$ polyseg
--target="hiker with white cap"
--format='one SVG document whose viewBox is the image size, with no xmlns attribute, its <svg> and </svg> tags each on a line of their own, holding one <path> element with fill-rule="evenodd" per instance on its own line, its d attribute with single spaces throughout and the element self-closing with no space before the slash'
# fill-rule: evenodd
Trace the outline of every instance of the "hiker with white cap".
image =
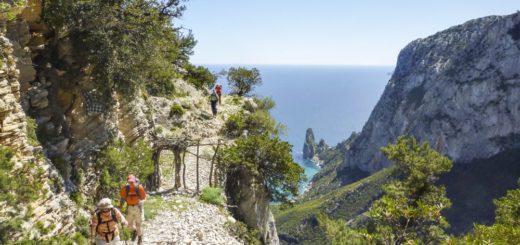
<svg viewBox="0 0 520 245">
<path fill-rule="evenodd" d="M 113 206 L 109 198 L 103 198 L 98 202 L 96 211 L 92 217 L 91 222 L 91 235 L 94 231 L 96 235 L 96 245 L 114 245 L 119 244 L 120 239 L 119 234 L 118 223 L 124 225 L 128 224 L 126 220 L 119 210 Z"/>
<path fill-rule="evenodd" d="M 133 242 L 138 237 L 138 244 L 142 244 L 142 230 L 141 225 L 143 221 L 143 212 L 142 208 L 144 204 L 146 197 L 146 193 L 143 186 L 137 182 L 137 178 L 133 175 L 129 175 L 127 178 L 127 185 L 123 186 L 120 193 L 121 201 L 121 208 L 124 203 L 128 204 L 127 205 L 126 214 L 129 224 L 129 228 L 133 230 L 132 237 Z"/>
</svg>

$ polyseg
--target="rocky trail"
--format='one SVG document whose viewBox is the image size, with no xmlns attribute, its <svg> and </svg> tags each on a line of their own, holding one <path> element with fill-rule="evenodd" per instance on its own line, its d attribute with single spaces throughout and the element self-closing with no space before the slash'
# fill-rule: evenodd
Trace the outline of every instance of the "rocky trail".
<svg viewBox="0 0 520 245">
<path fill-rule="evenodd" d="M 155 209 L 156 216 L 144 221 L 144 237 L 143 244 L 242 244 L 230 231 L 226 226 L 237 221 L 222 207 L 202 202 L 196 192 L 196 156 L 186 153 L 186 186 L 174 191 L 174 172 L 173 153 L 165 150 L 161 155 L 161 187 L 157 194 L 152 194 L 144 209 Z M 206 119 L 205 115 L 209 114 L 209 106 L 200 108 L 200 112 L 185 116 L 184 130 L 197 129 L 189 133 L 198 136 L 205 143 L 216 143 L 219 138 L 218 133 L 227 117 L 234 112 L 238 111 L 240 107 L 232 103 L 228 97 L 219 108 L 219 115 L 212 119 Z M 201 146 L 199 150 L 201 157 L 199 161 L 199 179 L 200 191 L 209 186 L 210 164 L 209 160 L 214 152 L 212 146 Z M 205 96 L 190 96 L 176 103 L 204 104 Z M 196 152 L 196 147 L 189 147 L 188 152 Z M 166 120 L 159 123 L 165 126 Z M 194 93 L 197 91 L 189 91 Z"/>
</svg>

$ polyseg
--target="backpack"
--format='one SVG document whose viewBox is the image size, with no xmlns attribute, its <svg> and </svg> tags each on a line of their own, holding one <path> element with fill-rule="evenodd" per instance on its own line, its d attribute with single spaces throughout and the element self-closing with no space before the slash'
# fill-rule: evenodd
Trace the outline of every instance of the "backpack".
<svg viewBox="0 0 520 245">
<path fill-rule="evenodd" d="M 117 226 L 118 220 L 114 208 L 111 208 L 110 211 L 111 215 L 111 219 L 110 220 L 102 221 L 101 216 L 101 210 L 96 210 L 96 214 L 98 223 L 97 222 L 96 229 L 96 233 L 104 236 L 106 242 L 109 242 L 113 240 L 115 236 L 115 231 L 117 230 Z M 108 232 L 103 232 L 103 233 L 99 231 L 100 226 L 104 224 L 106 224 Z M 110 225 L 111 221 L 114 225 L 112 228 Z M 110 235 L 113 237 L 109 238 L 109 236 Z"/>
<path fill-rule="evenodd" d="M 215 89 L 217 93 L 221 93 L 222 87 L 221 85 L 217 85 L 215 88 Z"/>
<path fill-rule="evenodd" d="M 211 95 L 210 99 L 212 100 L 210 101 L 218 101 L 218 97 L 216 93 L 214 91 Z"/>
<path fill-rule="evenodd" d="M 140 186 L 139 182 L 136 182 L 136 189 L 135 194 L 129 194 L 130 189 L 130 185 L 128 184 L 125 186 L 126 190 L 125 195 L 126 193 L 125 199 L 127 199 L 129 195 L 130 196 L 139 196 L 137 197 L 141 200 L 143 199 L 140 195 Z"/>
</svg>

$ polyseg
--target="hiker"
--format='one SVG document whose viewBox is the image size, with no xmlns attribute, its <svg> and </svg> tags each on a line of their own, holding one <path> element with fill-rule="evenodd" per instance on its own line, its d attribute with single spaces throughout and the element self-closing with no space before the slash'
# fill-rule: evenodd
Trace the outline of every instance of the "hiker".
<svg viewBox="0 0 520 245">
<path fill-rule="evenodd" d="M 215 90 L 218 96 L 219 105 L 221 105 L 222 89 L 222 84 L 221 86 L 218 82 L 215 87 Z"/>
<path fill-rule="evenodd" d="M 95 245 L 106 245 L 119 244 L 120 239 L 119 235 L 118 224 L 127 225 L 128 224 L 126 220 L 119 210 L 113 206 L 109 198 L 102 198 L 97 205 L 97 208 L 91 219 L 91 228 L 90 226 L 91 235 L 95 233 Z"/>
<path fill-rule="evenodd" d="M 217 114 L 217 102 L 219 101 L 219 97 L 215 89 L 213 89 L 211 94 L 210 97 L 211 107 L 214 118 Z"/>
<path fill-rule="evenodd" d="M 142 207 L 146 198 L 146 193 L 143 186 L 137 182 L 136 176 L 130 174 L 127 178 L 127 184 L 123 186 L 120 193 L 121 199 L 121 208 L 125 202 L 127 204 L 126 215 L 128 222 L 128 227 L 133 230 L 132 235 L 132 241 L 138 240 L 138 244 L 142 244 L 142 227 L 141 227 L 143 220 L 143 211 Z"/>
</svg>

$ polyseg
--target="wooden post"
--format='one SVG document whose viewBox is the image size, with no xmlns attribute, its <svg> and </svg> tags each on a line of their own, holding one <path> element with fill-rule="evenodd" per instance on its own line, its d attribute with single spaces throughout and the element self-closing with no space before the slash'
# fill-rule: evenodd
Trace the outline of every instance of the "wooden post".
<svg viewBox="0 0 520 245">
<path fill-rule="evenodd" d="M 185 158 L 187 149 L 183 149 L 182 161 L 183 173 L 183 185 L 185 190 L 187 188 L 186 183 L 186 178 L 184 177 L 186 177 L 185 173 L 186 175 L 186 171 Z"/>
<path fill-rule="evenodd" d="M 158 190 L 160 187 L 161 180 L 160 173 L 160 166 L 159 162 L 161 149 L 158 149 L 153 152 L 152 159 L 154 163 L 154 172 L 151 179 L 151 184 L 150 189 L 153 190 Z"/>
<path fill-rule="evenodd" d="M 176 147 L 177 148 L 174 148 L 175 167 L 175 186 L 173 186 L 177 189 L 181 187 L 182 186 L 180 176 L 181 161 L 182 161 L 181 157 L 180 148 Z"/>
<path fill-rule="evenodd" d="M 196 162 L 196 193 L 198 193 L 200 188 L 199 181 L 199 152 L 200 144 L 200 140 L 197 141 L 197 145 Z"/>
<path fill-rule="evenodd" d="M 213 187 L 212 181 L 214 165 L 215 159 L 217 155 L 220 145 L 220 141 L 219 139 L 217 145 L 216 150 L 214 147 L 214 154 L 212 158 L 211 163 L 209 177 L 209 186 L 212 187 Z"/>
</svg>

